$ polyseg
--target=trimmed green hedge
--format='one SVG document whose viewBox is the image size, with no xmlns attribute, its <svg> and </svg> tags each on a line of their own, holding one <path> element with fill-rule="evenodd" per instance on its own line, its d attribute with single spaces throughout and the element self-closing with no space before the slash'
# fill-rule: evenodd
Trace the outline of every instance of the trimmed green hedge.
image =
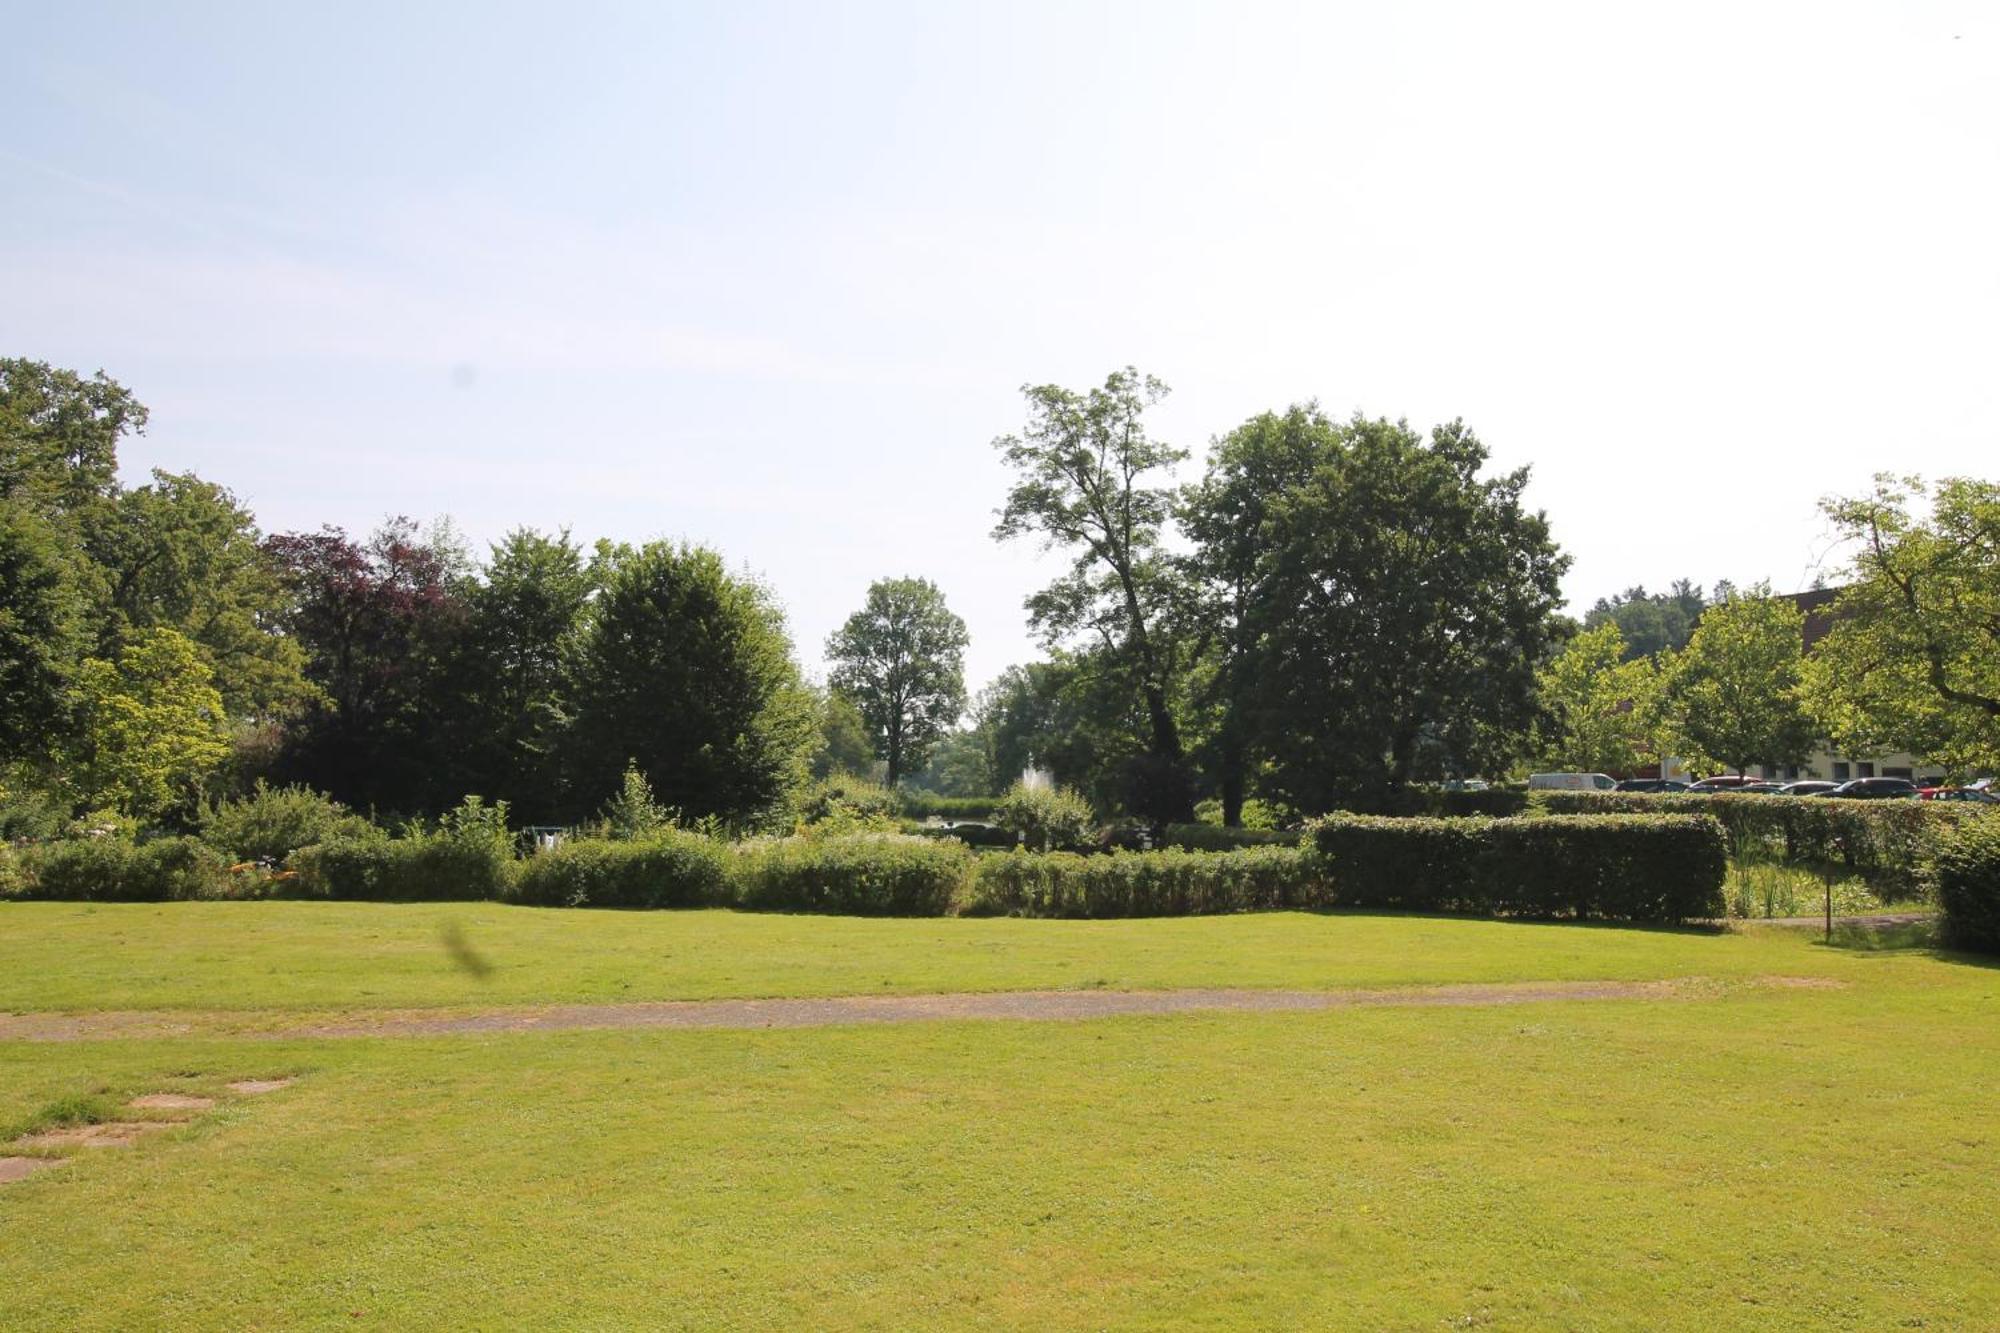
<svg viewBox="0 0 2000 1333">
<path fill-rule="evenodd" d="M 1341 905 L 1484 914 L 1671 922 L 1723 916 L 1727 855 L 1722 830 L 1713 820 L 1695 816 L 1560 816 L 1490 820 L 1334 815 L 1313 824 L 1312 835 L 1333 900 Z"/>
<path fill-rule="evenodd" d="M 955 842 L 890 835 L 853 835 L 822 838 L 787 838 L 743 845 L 732 869 L 740 905 L 757 910 L 800 911 L 861 915 L 934 916 L 950 914 L 970 870 L 974 854 Z"/>
<path fill-rule="evenodd" d="M 1503 787 L 1477 791 L 1446 790 L 1438 787 L 1416 786 L 1377 794 L 1363 801 L 1357 801 L 1339 813 L 1366 814 L 1391 817 L 1511 817 L 1527 813 L 1531 806 L 1529 792 Z"/>
<path fill-rule="evenodd" d="M 1933 862 L 1944 943 L 1958 949 L 2000 954 L 2000 813 L 1983 812 L 1981 817 L 1967 819 L 1939 839 Z"/>
<path fill-rule="evenodd" d="M 221 855 L 192 836 L 163 838 L 138 844 L 107 837 L 51 843 L 31 850 L 22 862 L 20 896 L 48 900 L 115 902 L 163 902 L 222 896 L 227 882 L 226 867 Z"/>
<path fill-rule="evenodd" d="M 901 810 L 905 815 L 919 819 L 934 816 L 949 819 L 988 820 L 1001 801 L 1000 796 L 950 797 L 923 792 L 905 790 L 899 793 Z"/>
<path fill-rule="evenodd" d="M 1222 851 L 1240 848 L 1273 846 L 1294 847 L 1300 844 L 1304 835 L 1299 830 L 1284 830 L 1232 828 L 1214 824 L 1170 824 L 1165 831 L 1164 846 L 1189 851 Z"/>
<path fill-rule="evenodd" d="M 510 900 L 527 905 L 620 908 L 673 908 L 727 905 L 732 899 L 727 850 L 700 834 L 665 828 L 639 841 L 571 840 L 551 850 L 536 852 L 523 862 L 511 885 Z"/>
<path fill-rule="evenodd" d="M 1322 905 L 1323 887 L 1313 854 L 1297 848 L 1264 847 L 1225 852 L 1156 851 L 1082 855 L 1067 852 L 1033 853 L 1024 851 L 982 858 L 977 865 L 968 912 L 1039 917 L 1132 917 L 1207 914 Z"/>
<path fill-rule="evenodd" d="M 298 875 L 298 891 L 305 897 L 338 900 L 391 901 L 446 901 L 496 899 L 506 897 L 516 865 L 511 856 L 494 846 L 431 836 L 399 839 L 341 839 L 299 849 L 288 862 Z"/>
<path fill-rule="evenodd" d="M 1552 814 L 1602 814 L 1621 813 L 1707 815 L 1717 820 L 1727 833 L 1733 856 L 1745 860 L 1780 860 L 1789 864 L 1839 865 L 1861 873 L 1879 888 L 1895 892 L 1918 892 L 1926 886 L 1926 865 L 1940 838 L 1974 811 L 1946 803 L 1909 800 L 1868 800 L 1738 793 L 1682 794 L 1537 792 L 1538 804 Z"/>
</svg>

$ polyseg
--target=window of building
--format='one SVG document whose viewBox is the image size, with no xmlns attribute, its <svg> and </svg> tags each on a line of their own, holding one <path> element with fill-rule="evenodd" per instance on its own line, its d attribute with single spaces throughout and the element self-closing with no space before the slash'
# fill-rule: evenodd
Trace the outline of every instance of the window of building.
<svg viewBox="0 0 2000 1333">
<path fill-rule="evenodd" d="M 1836 761 L 1832 763 L 1833 781 L 1844 782 L 1850 780 L 1850 765 L 1845 762 Z"/>
<path fill-rule="evenodd" d="M 1882 775 L 1886 777 L 1896 777 L 1908 779 L 1913 778 L 1913 769 L 1906 767 L 1884 767 Z"/>
<path fill-rule="evenodd" d="M 1857 765 L 1858 775 L 1860 777 L 1867 778 L 1875 776 L 1874 766 L 1872 762 L 1862 762 Z"/>
</svg>

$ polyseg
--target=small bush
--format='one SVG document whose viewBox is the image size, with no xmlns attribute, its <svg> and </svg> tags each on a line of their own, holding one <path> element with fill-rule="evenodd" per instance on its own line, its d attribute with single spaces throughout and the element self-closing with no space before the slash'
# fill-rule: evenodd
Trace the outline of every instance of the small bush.
<svg viewBox="0 0 2000 1333">
<path fill-rule="evenodd" d="M 1963 821 L 1939 840 L 1932 861 L 1944 942 L 1953 948 L 1989 953 L 2000 953 L 2000 813 L 1986 813 Z"/>
<path fill-rule="evenodd" d="M 1079 794 L 1067 788 L 1032 788 L 1017 783 L 994 809 L 994 823 L 1017 835 L 1031 851 L 1080 850 L 1091 844 L 1096 826 L 1090 804 Z"/>
<path fill-rule="evenodd" d="M 644 908 L 683 908 L 726 904 L 731 898 L 725 849 L 709 838 L 679 830 L 663 829 L 640 841 L 572 841 L 530 857 L 521 866 L 508 895 L 514 902 L 544 906 Z"/>
<path fill-rule="evenodd" d="M 904 790 L 899 797 L 900 811 L 907 816 L 917 818 L 938 817 L 950 820 L 972 820 L 981 821 L 989 819 L 1001 798 L 990 796 L 964 797 L 943 796 L 928 792 Z"/>
<path fill-rule="evenodd" d="M 339 838 L 365 837 L 373 830 L 369 821 L 328 796 L 301 785 L 271 788 L 260 778 L 250 796 L 207 807 L 199 818 L 202 839 L 232 861 L 257 860 L 281 864 L 295 849 Z"/>
<path fill-rule="evenodd" d="M 1232 828 L 1206 823 L 1169 825 L 1165 832 L 1164 846 L 1191 851 L 1222 851 L 1245 847 L 1278 846 L 1297 846 L 1304 836 L 1299 830 L 1281 830 L 1244 827 Z"/>
<path fill-rule="evenodd" d="M 171 837 L 138 844 L 115 838 L 95 838 L 54 843 L 35 849 L 26 871 L 28 882 L 22 895 L 47 900 L 108 902 L 165 902 L 220 896 L 226 888 L 226 870 L 221 856 L 194 837 Z"/>
<path fill-rule="evenodd" d="M 1715 822 L 1692 816 L 1586 816 L 1482 820 L 1335 815 L 1316 822 L 1312 835 L 1335 901 L 1342 905 L 1390 907 L 1410 910 L 1672 922 L 1723 915 L 1727 848 Z"/>
<path fill-rule="evenodd" d="M 304 896 L 340 900 L 410 901 L 482 900 L 505 897 L 515 868 L 511 837 L 505 828 L 505 803 L 489 807 L 470 797 L 464 805 L 446 815 L 435 833 L 412 827 L 403 838 L 341 838 L 297 850 L 287 863 L 297 874 L 298 889 Z"/>
<path fill-rule="evenodd" d="M 896 794 L 886 787 L 849 775 L 837 775 L 811 784 L 796 801 L 800 829 L 826 830 L 836 834 L 890 831 L 896 827 L 900 804 Z"/>
<path fill-rule="evenodd" d="M 968 912 L 1043 917 L 1135 917 L 1204 914 L 1322 905 L 1326 894 L 1314 853 L 1296 848 L 1266 847 L 1224 852 L 1117 852 L 1097 856 L 1022 851 L 979 859 Z"/>
<path fill-rule="evenodd" d="M 673 824 L 673 813 L 658 803 L 648 780 L 635 764 L 628 761 L 619 790 L 599 813 L 605 836 L 615 840 L 645 839 Z"/>
<path fill-rule="evenodd" d="M 968 877 L 974 857 L 964 847 L 948 842 L 891 835 L 859 835 L 823 838 L 786 838 L 742 845 L 734 870 L 738 901 L 749 909 L 896 916 L 935 916 L 950 913 Z"/>
<path fill-rule="evenodd" d="M 8 844 L 0 841 L 0 899 L 22 896 L 29 887 L 26 872 L 15 850 Z"/>
</svg>

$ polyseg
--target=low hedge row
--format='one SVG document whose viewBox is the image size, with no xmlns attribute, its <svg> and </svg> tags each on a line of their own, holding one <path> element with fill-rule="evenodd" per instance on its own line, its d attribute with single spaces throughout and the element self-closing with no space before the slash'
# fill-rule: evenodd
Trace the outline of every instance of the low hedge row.
<svg viewBox="0 0 2000 1333">
<path fill-rule="evenodd" d="M 732 901 L 728 854 L 721 844 L 696 834 L 668 828 L 639 841 L 571 841 L 522 861 L 511 885 L 510 900 L 527 905 L 618 908 L 676 908 L 726 905 Z"/>
<path fill-rule="evenodd" d="M 959 843 L 890 835 L 861 835 L 829 838 L 788 838 L 744 845 L 735 852 L 736 902 L 753 910 L 798 911 L 862 915 L 933 916 L 950 914 L 975 857 Z"/>
<path fill-rule="evenodd" d="M 31 848 L 19 858 L 14 874 L 16 896 L 48 900 L 119 902 L 164 902 L 219 896 L 225 892 L 228 870 L 220 854 L 195 837 L 169 837 L 138 843 L 110 837 L 57 842 Z"/>
<path fill-rule="evenodd" d="M 1527 813 L 1532 805 L 1530 794 L 1524 789 L 1496 788 L 1475 791 L 1447 790 L 1439 787 L 1413 786 L 1376 794 L 1353 802 L 1340 812 L 1395 817 L 1512 817 Z"/>
<path fill-rule="evenodd" d="M 1324 905 L 1324 886 L 1313 854 L 1299 848 L 1263 847 L 1224 852 L 1193 852 L 1175 849 L 1152 852 L 1114 852 L 1108 855 L 1019 852 L 979 860 L 965 910 L 974 913 L 1041 917 L 1090 918 L 1189 915 Z"/>
<path fill-rule="evenodd" d="M 1490 914 L 1673 922 L 1723 916 L 1727 853 L 1720 825 L 1701 816 L 1557 816 L 1487 820 L 1336 815 L 1317 821 L 1310 830 L 1332 900 L 1342 905 Z"/>
<path fill-rule="evenodd" d="M 1760 860 L 1775 859 L 1790 864 L 1838 865 L 1861 873 L 1880 889 L 1905 893 L 1923 887 L 1926 866 L 1941 836 L 1977 812 L 1945 803 L 1904 800 L 1857 800 L 1736 793 L 1684 794 L 1537 792 L 1537 803 L 1551 814 L 1673 814 L 1710 816 L 1722 824 L 1737 859 Z"/>
<path fill-rule="evenodd" d="M 934 816 L 950 819 L 987 820 L 999 805 L 1001 798 L 997 796 L 963 797 L 948 797 L 928 793 L 905 790 L 899 793 L 902 814 L 919 819 Z"/>
<path fill-rule="evenodd" d="M 1933 861 L 1943 941 L 1951 947 L 2000 955 L 2000 814 L 1983 818 L 1966 820 L 1939 838 Z"/>
<path fill-rule="evenodd" d="M 1165 830 L 1164 846 L 1190 851 L 1221 851 L 1247 847 L 1298 846 L 1304 836 L 1299 830 L 1281 830 L 1232 828 L 1214 824 L 1170 824 Z"/>
<path fill-rule="evenodd" d="M 374 838 L 331 841 L 299 849 L 289 860 L 296 873 L 298 896 L 334 900 L 399 901 L 448 901 L 502 899 L 509 895 L 517 864 L 503 847 L 436 837 L 396 839 Z"/>
</svg>

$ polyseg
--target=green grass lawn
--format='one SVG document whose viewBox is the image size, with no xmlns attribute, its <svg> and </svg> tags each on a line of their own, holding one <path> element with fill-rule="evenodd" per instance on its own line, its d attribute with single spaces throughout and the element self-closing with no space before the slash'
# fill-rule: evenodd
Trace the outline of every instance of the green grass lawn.
<svg viewBox="0 0 2000 1333">
<path fill-rule="evenodd" d="M 1182 986 L 1333 987 L 1537 980 L 1650 979 L 1694 975 L 1737 977 L 1773 972 L 1865 976 L 1869 963 L 1841 951 L 1800 948 L 1791 937 L 1762 928 L 1723 933 L 1342 913 L 1275 913 L 1199 918 L 1097 921 L 982 919 L 886 920 L 705 911 L 629 912 L 525 908 L 491 904 L 202 902 L 156 905 L 0 903 L 0 1011 L 149 1008 L 276 1009 L 514 1004 L 1084 987 L 1149 988 Z M 483 977 L 462 967 L 445 941 L 448 931 L 491 968 Z"/>
<path fill-rule="evenodd" d="M 429 908 L 192 904 L 166 908 L 0 908 L 0 1004 L 14 1008 L 409 1004 L 1041 985 L 1338 985 L 1598 977 L 1820 975 L 1846 982 L 1836 989 L 1732 988 L 1714 999 L 733 1032 L 615 1031 L 327 1041 L 205 1040 L 0 1043 L 0 1127 L 22 1127 L 56 1106 L 108 1107 L 133 1093 L 300 1073 L 290 1089 L 224 1105 L 129 1150 L 102 1150 L 0 1191 L 0 1327 L 756 1327 L 1981 1328 L 2000 1323 L 1999 969 L 1916 949 L 1828 950 L 1797 930 L 1717 935 L 1364 916 L 1264 916 L 1153 922 L 877 922 L 696 913 L 633 915 Z M 501 964 L 481 990 L 430 957 L 447 918 Z"/>
</svg>

